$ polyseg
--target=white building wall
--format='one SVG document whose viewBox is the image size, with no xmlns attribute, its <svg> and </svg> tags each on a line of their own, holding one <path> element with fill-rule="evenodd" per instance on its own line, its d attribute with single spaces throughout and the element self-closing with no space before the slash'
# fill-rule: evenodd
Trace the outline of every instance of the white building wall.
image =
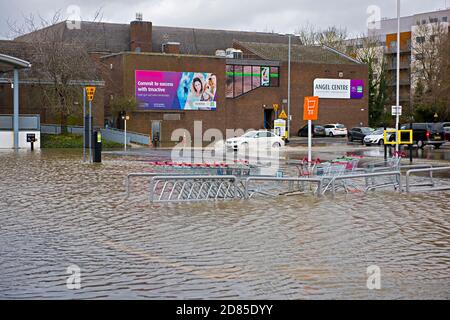
<svg viewBox="0 0 450 320">
<path fill-rule="evenodd" d="M 37 140 L 34 144 L 34 146 L 35 150 L 40 148 L 41 144 L 41 140 L 40 131 L 20 131 L 19 134 L 19 148 L 22 149 L 31 149 L 31 143 L 27 143 L 27 133 L 31 133 L 35 134 Z M 14 132 L 12 131 L 0 131 L 0 149 L 13 149 L 14 147 Z"/>
</svg>

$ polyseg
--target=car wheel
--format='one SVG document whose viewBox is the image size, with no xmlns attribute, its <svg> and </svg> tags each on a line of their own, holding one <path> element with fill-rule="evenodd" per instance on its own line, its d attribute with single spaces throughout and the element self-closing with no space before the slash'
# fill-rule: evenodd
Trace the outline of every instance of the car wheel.
<svg viewBox="0 0 450 320">
<path fill-rule="evenodd" d="M 424 141 L 422 140 L 418 140 L 417 143 L 418 148 L 423 149 L 424 147 Z"/>
<path fill-rule="evenodd" d="M 380 139 L 378 143 L 378 145 L 383 146 L 384 144 L 384 139 Z"/>
<path fill-rule="evenodd" d="M 334 136 L 333 132 L 330 132 L 329 135 L 329 137 L 334 137 Z"/>
<path fill-rule="evenodd" d="M 280 148 L 281 146 L 281 144 L 277 142 L 273 144 L 272 147 L 275 148 Z"/>
</svg>

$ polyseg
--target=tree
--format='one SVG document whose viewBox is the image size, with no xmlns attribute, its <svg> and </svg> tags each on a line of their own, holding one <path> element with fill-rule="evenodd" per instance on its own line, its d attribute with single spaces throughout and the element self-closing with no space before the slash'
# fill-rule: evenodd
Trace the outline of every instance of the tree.
<svg viewBox="0 0 450 320">
<path fill-rule="evenodd" d="M 82 100 L 82 91 L 80 87 L 87 81 L 96 80 L 100 80 L 99 71 L 93 61 L 90 57 L 87 50 L 82 42 L 78 39 L 66 40 L 64 37 L 65 26 L 61 11 L 57 11 L 49 21 L 40 16 L 36 17 L 32 15 L 26 18 L 23 26 L 19 27 L 14 23 L 8 22 L 12 32 L 18 36 L 25 35 L 20 40 L 32 43 L 33 47 L 31 55 L 31 60 L 33 67 L 31 71 L 33 78 L 37 80 L 38 84 L 42 93 L 41 97 L 44 103 L 55 115 L 59 115 L 61 127 L 63 133 L 67 132 L 67 128 L 68 116 L 79 112 L 79 105 L 76 103 Z"/>
<path fill-rule="evenodd" d="M 129 114 L 136 110 L 139 104 L 135 97 L 116 97 L 111 101 L 110 106 L 111 115 L 113 116 L 113 120 L 114 118 L 120 119 L 121 114 Z"/>
<path fill-rule="evenodd" d="M 346 43 L 347 33 L 346 29 L 334 26 L 329 27 L 325 29 L 318 29 L 314 26 L 308 23 L 307 24 L 299 28 L 296 32 L 298 35 L 302 44 L 306 46 L 312 46 L 316 45 L 327 46 L 341 52 L 345 52 L 346 47 Z"/>
<path fill-rule="evenodd" d="M 416 120 L 427 121 L 433 121 L 436 112 L 441 120 L 445 121 L 450 119 L 450 101 L 448 92 L 450 92 L 450 49 L 448 29 L 445 23 L 437 22 L 428 24 L 419 24 L 415 27 L 414 38 L 412 42 L 412 82 L 414 90 L 414 113 Z"/>
<path fill-rule="evenodd" d="M 388 83 L 386 67 L 386 62 L 384 54 L 384 49 L 380 41 L 375 38 L 370 36 L 363 35 L 356 39 L 347 41 L 346 53 L 361 62 L 368 66 L 369 79 L 368 83 L 369 91 L 369 125 L 374 126 L 378 126 L 385 122 L 386 118 L 385 111 L 385 107 L 388 96 Z"/>
</svg>

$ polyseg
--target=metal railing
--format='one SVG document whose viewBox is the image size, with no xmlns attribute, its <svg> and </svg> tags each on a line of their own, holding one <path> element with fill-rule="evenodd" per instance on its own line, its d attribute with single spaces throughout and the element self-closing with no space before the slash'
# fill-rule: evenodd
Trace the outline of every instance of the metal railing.
<svg viewBox="0 0 450 320">
<path fill-rule="evenodd" d="M 317 188 L 313 191 L 319 198 L 322 194 L 323 178 L 311 178 L 289 177 L 254 177 L 246 177 L 244 184 L 244 199 L 250 199 L 254 194 L 273 195 L 275 194 L 269 194 L 268 190 L 258 186 L 258 188 L 251 190 L 250 187 L 250 182 L 254 181 L 263 182 L 289 182 L 288 191 L 282 193 L 278 192 L 276 195 L 284 194 L 284 195 L 307 191 L 306 190 L 305 183 L 313 184 L 317 184 Z M 294 189 L 295 182 L 297 182 L 297 189 Z M 300 190 L 300 183 L 302 184 L 302 188 Z M 270 186 L 273 191 L 273 184 Z"/>
<path fill-rule="evenodd" d="M 42 124 L 41 127 L 41 133 L 45 134 L 49 134 L 60 135 L 62 130 L 61 129 L 61 125 L 51 124 Z M 79 135 L 83 135 L 83 127 L 81 126 L 67 126 L 67 133 L 72 134 Z"/>
<path fill-rule="evenodd" d="M 406 191 L 407 193 L 411 193 L 411 187 L 416 186 L 424 186 L 422 185 L 412 185 L 410 182 L 410 178 L 412 174 L 417 173 L 425 173 L 429 172 L 431 177 L 432 177 L 433 172 L 448 171 L 450 172 L 450 167 L 435 167 L 437 168 L 416 169 L 412 169 L 407 171 L 406 176 Z M 439 191 L 450 190 L 450 185 L 448 186 L 438 187 L 434 188 L 434 183 L 431 185 L 433 188 L 414 190 L 417 192 L 435 191 Z"/>
<path fill-rule="evenodd" d="M 123 143 L 124 141 L 124 131 L 119 129 L 111 128 L 103 128 L 105 129 L 101 129 L 102 135 L 106 140 L 113 141 L 119 143 Z M 131 132 L 127 130 L 127 144 L 132 143 L 149 146 L 150 144 L 150 136 L 148 135 L 138 133 L 134 132 Z"/>
<path fill-rule="evenodd" d="M 40 115 L 20 115 L 19 118 L 19 130 L 32 130 L 39 131 L 40 129 Z M 0 115 L 0 130 L 5 130 L 10 131 L 14 130 L 13 125 L 13 115 Z"/>
<path fill-rule="evenodd" d="M 152 177 L 150 184 L 150 200 L 152 203 L 165 202 L 195 202 L 213 200 L 223 200 L 240 199 L 244 198 L 244 194 L 238 185 L 239 179 L 234 176 L 160 176 Z"/>
</svg>

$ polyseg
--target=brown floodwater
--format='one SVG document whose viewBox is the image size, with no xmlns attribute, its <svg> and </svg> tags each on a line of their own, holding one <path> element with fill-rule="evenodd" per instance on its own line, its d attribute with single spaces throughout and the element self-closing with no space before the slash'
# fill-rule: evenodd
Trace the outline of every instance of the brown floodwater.
<svg viewBox="0 0 450 320">
<path fill-rule="evenodd" d="M 145 191 L 148 186 L 142 179 L 132 186 L 133 196 L 126 200 L 124 182 L 127 173 L 149 170 L 145 162 L 105 154 L 101 165 L 82 164 L 80 151 L 44 150 L 40 152 L 0 152 L 0 298 L 97 299 L 408 299 L 450 299 L 450 229 L 449 192 L 410 195 L 394 193 L 390 190 L 366 194 L 353 194 L 319 198 L 300 196 L 220 202 L 150 205 Z M 368 291 L 366 269 L 373 264 L 381 268 L 381 290 Z M 67 290 L 67 267 L 75 264 L 81 268 L 81 290 Z"/>
</svg>

